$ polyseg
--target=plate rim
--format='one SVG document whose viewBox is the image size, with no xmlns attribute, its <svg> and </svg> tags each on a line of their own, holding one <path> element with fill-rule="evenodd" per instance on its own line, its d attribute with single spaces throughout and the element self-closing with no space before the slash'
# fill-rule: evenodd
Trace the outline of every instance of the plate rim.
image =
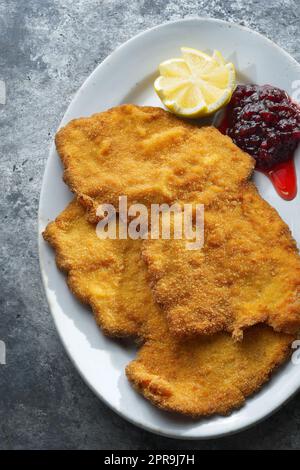
<svg viewBox="0 0 300 470">
<path fill-rule="evenodd" d="M 47 159 L 45 164 L 40 192 L 38 211 L 38 251 L 40 272 L 43 288 L 49 309 L 57 332 L 60 340 L 71 362 L 85 383 L 102 402 L 121 417 L 137 427 L 157 435 L 173 439 L 189 441 L 215 439 L 236 434 L 250 428 L 266 419 L 281 408 L 284 404 L 293 398 L 300 388 L 300 381 L 288 395 L 271 410 L 259 418 L 251 420 L 251 417 L 245 424 L 237 425 L 232 429 L 204 435 L 197 436 L 197 435 L 190 436 L 178 434 L 171 434 L 160 429 L 155 429 L 150 425 L 145 424 L 129 417 L 121 410 L 114 407 L 89 381 L 75 360 L 59 328 L 57 320 L 52 308 L 46 280 L 45 263 L 43 251 L 43 246 L 44 242 L 41 232 L 43 223 L 41 215 L 42 209 L 43 196 L 45 189 L 45 176 L 48 170 L 50 164 L 51 154 L 56 151 L 55 144 L 53 139 L 50 145 Z M 58 126 L 57 130 L 62 126 L 66 116 L 76 100 L 81 91 L 92 81 L 99 68 L 105 65 L 114 56 L 131 43 L 137 41 L 142 37 L 155 31 L 165 28 L 166 26 L 192 22 L 207 22 L 221 24 L 255 35 L 267 42 L 281 54 L 285 55 L 289 60 L 299 67 L 300 65 L 295 58 L 291 56 L 288 52 L 266 36 L 246 26 L 237 23 L 216 18 L 201 16 L 194 16 L 186 18 L 164 22 L 142 31 L 130 38 L 115 49 L 101 62 L 92 71 L 83 82 L 70 101 Z"/>
</svg>

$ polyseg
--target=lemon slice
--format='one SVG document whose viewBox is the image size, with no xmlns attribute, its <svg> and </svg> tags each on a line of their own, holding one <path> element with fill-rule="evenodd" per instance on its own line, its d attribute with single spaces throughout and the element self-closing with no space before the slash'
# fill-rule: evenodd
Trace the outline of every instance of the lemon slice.
<svg viewBox="0 0 300 470">
<path fill-rule="evenodd" d="M 158 95 L 166 107 L 171 111 L 179 116 L 195 118 L 207 116 L 215 112 L 227 104 L 230 100 L 236 85 L 235 78 L 235 69 L 233 63 L 226 63 L 221 53 L 215 50 L 211 56 L 201 51 L 191 48 L 181 47 L 182 58 L 175 58 L 167 60 L 161 63 L 159 67 L 160 76 L 155 80 L 154 87 Z"/>
</svg>

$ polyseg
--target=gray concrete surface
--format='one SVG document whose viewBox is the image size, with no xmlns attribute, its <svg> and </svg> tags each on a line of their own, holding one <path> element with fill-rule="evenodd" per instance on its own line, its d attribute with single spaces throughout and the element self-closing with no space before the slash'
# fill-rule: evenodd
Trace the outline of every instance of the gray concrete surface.
<svg viewBox="0 0 300 470">
<path fill-rule="evenodd" d="M 300 8 L 299 0 L 261 1 L 173 0 L 103 0 L 8 0 L 0 0 L 0 79 L 7 83 L 7 104 L 0 106 L 0 186 L 1 190 L 0 207 L 0 270 L 0 339 L 5 341 L 7 346 L 7 365 L 0 365 L 0 449 L 209 449 L 300 449 L 300 400 L 297 396 L 280 411 L 262 423 L 237 435 L 217 440 L 194 442 L 176 441 L 156 436 L 138 429 L 121 419 L 98 400 L 82 381 L 67 357 L 56 333 L 40 280 L 37 246 L 37 213 L 40 188 L 50 143 L 66 108 L 80 84 L 106 56 L 127 39 L 147 28 L 169 20 L 202 15 L 230 20 L 253 28 L 274 40 L 299 60 L 300 56 Z"/>
</svg>

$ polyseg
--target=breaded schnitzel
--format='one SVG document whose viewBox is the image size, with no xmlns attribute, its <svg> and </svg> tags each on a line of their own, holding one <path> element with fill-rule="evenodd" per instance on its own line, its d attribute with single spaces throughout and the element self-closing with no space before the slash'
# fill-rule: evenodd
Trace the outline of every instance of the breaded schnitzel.
<svg viewBox="0 0 300 470">
<path fill-rule="evenodd" d="M 59 268 L 68 273 L 68 283 L 71 290 L 79 299 L 92 307 L 97 322 L 106 334 L 113 336 L 125 336 L 132 335 L 144 339 L 145 343 L 138 354 L 138 359 L 132 362 L 127 369 L 128 378 L 145 396 L 161 408 L 193 416 L 217 413 L 225 413 L 242 404 L 246 396 L 257 390 L 262 383 L 266 381 L 273 368 L 283 362 L 287 356 L 292 337 L 273 332 L 270 328 L 258 326 L 246 333 L 243 343 L 235 344 L 226 333 L 182 342 L 169 333 L 164 314 L 153 301 L 147 278 L 147 268 L 141 258 L 141 242 L 137 240 L 101 240 L 96 237 L 95 226 L 87 221 L 82 206 L 74 199 L 55 221 L 50 223 L 44 233 L 44 238 L 56 249 L 56 260 Z"/>
<path fill-rule="evenodd" d="M 78 195 L 81 203 L 90 210 L 90 221 L 96 221 L 96 209 L 100 203 L 109 203 L 118 208 L 119 196 L 124 195 L 128 196 L 128 205 L 135 203 L 142 203 L 148 206 L 152 203 L 171 203 L 177 201 L 192 202 L 196 200 L 200 203 L 209 204 L 219 196 L 224 200 L 234 198 L 243 182 L 248 179 L 253 169 L 254 159 L 242 151 L 227 137 L 223 135 L 214 127 L 199 128 L 180 119 L 160 108 L 123 105 L 92 116 L 73 120 L 56 134 L 56 146 L 64 166 L 64 180 L 73 192 Z"/>
<path fill-rule="evenodd" d="M 253 160 L 214 128 L 200 128 L 182 121 L 161 109 L 126 105 L 90 117 L 74 120 L 58 132 L 56 139 L 57 148 L 65 167 L 64 179 L 77 197 L 45 231 L 44 238 L 55 248 L 57 265 L 67 273 L 70 289 L 79 299 L 92 307 L 97 323 L 108 336 L 134 336 L 145 341 L 136 358 L 127 368 L 127 377 L 143 395 L 161 408 L 193 416 L 224 414 L 239 406 L 267 380 L 272 370 L 287 358 L 290 344 L 295 337 L 274 330 L 292 332 L 299 328 L 299 284 L 300 264 L 295 245 L 287 227 L 275 212 L 259 196 L 248 180 L 253 168 Z M 150 240 L 143 243 L 139 240 L 99 239 L 96 234 L 96 227 L 88 221 L 85 210 L 89 209 L 89 221 L 96 222 L 96 207 L 102 203 L 112 203 L 117 209 L 120 195 L 127 195 L 129 205 L 137 201 L 148 206 L 152 203 L 193 202 L 205 203 L 205 244 L 202 250 L 186 250 L 186 240 Z M 246 326 L 243 341 L 235 342 L 228 333 L 241 340 Z M 154 298 L 149 287 L 148 274 L 150 278 Z M 263 321 L 270 325 L 254 325 Z M 197 333 L 192 339 L 187 336 Z"/>
<path fill-rule="evenodd" d="M 272 207 L 260 197 L 253 184 L 249 183 L 236 201 L 226 202 L 205 209 L 205 225 L 204 248 L 197 250 L 187 250 L 185 240 L 148 240 L 144 242 L 143 256 L 148 266 L 154 297 L 166 312 L 170 330 L 175 334 L 182 336 L 197 334 L 210 334 L 224 330 L 232 333 L 235 339 L 241 339 L 243 330 L 248 327 L 257 323 L 265 322 L 276 330 L 294 334 L 300 327 L 300 258 L 294 241 L 287 226 Z"/>
<path fill-rule="evenodd" d="M 59 268 L 67 273 L 69 287 L 79 300 L 90 305 L 94 313 L 95 319 L 106 335 L 113 336 L 141 336 L 141 329 L 149 306 L 152 302 L 150 288 L 144 289 L 146 270 L 140 256 L 141 246 L 141 240 L 123 240 L 99 239 L 96 234 L 96 227 L 88 222 L 83 207 L 74 199 L 54 222 L 49 223 L 43 235 L 56 251 L 56 261 Z"/>
<path fill-rule="evenodd" d="M 127 376 L 137 390 L 158 407 L 168 411 L 176 412 L 195 417 L 216 414 L 227 414 L 244 403 L 246 397 L 258 390 L 263 383 L 267 381 L 273 369 L 285 361 L 289 354 L 292 336 L 274 332 L 272 328 L 261 325 L 257 325 L 248 329 L 242 342 L 234 342 L 228 333 L 220 333 L 210 336 L 201 336 L 183 341 L 176 338 L 169 332 L 164 314 L 157 310 L 148 317 L 148 338 L 140 350 L 136 359 L 129 364 L 126 369 Z"/>
</svg>

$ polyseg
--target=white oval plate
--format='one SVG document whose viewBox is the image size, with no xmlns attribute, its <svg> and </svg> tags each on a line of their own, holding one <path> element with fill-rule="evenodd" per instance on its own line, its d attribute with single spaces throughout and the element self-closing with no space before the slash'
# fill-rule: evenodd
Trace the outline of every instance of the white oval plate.
<svg viewBox="0 0 300 470">
<path fill-rule="evenodd" d="M 123 368 L 135 357 L 135 348 L 104 337 L 97 327 L 89 310 L 77 302 L 68 289 L 64 277 L 56 267 L 53 252 L 40 236 L 39 241 L 41 271 L 48 301 L 58 332 L 69 355 L 80 374 L 92 390 L 110 407 L 129 421 L 150 431 L 175 438 L 188 439 L 200 439 L 220 436 L 239 431 L 264 418 L 280 406 L 297 391 L 300 384 L 299 370 L 291 361 L 284 366 L 261 391 L 248 400 L 244 407 L 227 417 L 214 417 L 195 421 L 161 412 L 135 392 L 128 383 Z M 261 84 L 270 83 L 292 93 L 292 82 L 300 77 L 300 65 L 285 52 L 269 40 L 259 34 L 240 26 L 213 19 L 201 18 L 178 21 L 162 25 L 138 35 L 124 44 L 99 65 L 78 91 L 60 124 L 65 125 L 70 119 L 95 113 L 123 103 L 133 103 L 141 105 L 161 105 L 153 90 L 153 81 L 157 74 L 157 66 L 162 61 L 180 54 L 179 48 L 184 45 L 211 52 L 215 48 L 220 50 L 226 58 L 234 62 L 239 72 L 239 80 Z M 64 208 L 72 196 L 62 181 L 62 168 L 54 146 L 52 145 L 44 176 L 40 200 L 39 217 L 39 235 L 48 223 L 55 218 Z M 263 175 L 257 174 L 255 179 L 262 196 L 274 206 L 293 231 L 294 237 L 300 242 L 299 194 L 292 202 L 286 202 L 279 198 L 269 182 Z M 300 171 L 298 158 L 297 165 L 299 175 Z"/>
</svg>

